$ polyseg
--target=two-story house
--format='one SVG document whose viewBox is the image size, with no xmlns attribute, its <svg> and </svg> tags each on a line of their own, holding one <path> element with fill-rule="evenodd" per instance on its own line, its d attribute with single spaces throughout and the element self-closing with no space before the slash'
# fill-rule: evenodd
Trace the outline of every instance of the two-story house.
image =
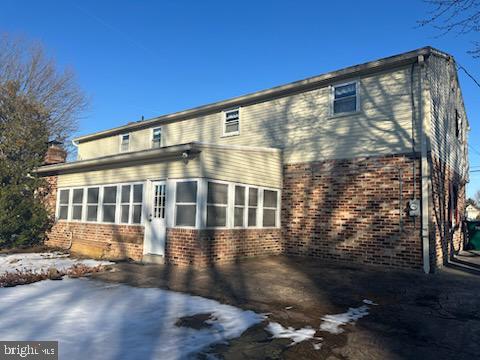
<svg viewBox="0 0 480 360">
<path fill-rule="evenodd" d="M 39 175 L 47 177 L 52 185 L 52 199 L 56 221 L 49 235 L 48 244 L 95 256 L 186 264 L 206 264 L 252 256 L 283 254 L 421 269 L 427 272 L 443 264 L 462 243 L 460 224 L 464 213 L 465 185 L 468 180 L 467 141 L 467 122 L 454 59 L 446 53 L 428 47 L 351 67 L 231 99 L 75 138 L 74 143 L 78 148 L 78 161 L 46 165 L 37 170 Z"/>
</svg>

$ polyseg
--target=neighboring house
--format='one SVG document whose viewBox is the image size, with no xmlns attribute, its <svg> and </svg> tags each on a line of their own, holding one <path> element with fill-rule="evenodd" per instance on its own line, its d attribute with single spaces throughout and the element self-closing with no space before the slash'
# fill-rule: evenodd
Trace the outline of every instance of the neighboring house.
<svg viewBox="0 0 480 360">
<path fill-rule="evenodd" d="M 428 272 L 446 262 L 453 251 L 459 250 L 463 240 L 459 225 L 465 204 L 465 185 L 468 180 L 467 141 L 468 124 L 453 58 L 446 53 L 428 47 L 227 100 L 79 137 L 73 141 L 78 148 L 78 161 L 42 166 L 37 172 L 50 180 L 57 221 L 49 234 L 48 244 L 66 247 L 91 255 L 150 261 L 160 260 L 175 264 L 206 264 L 260 255 L 281 254 L 319 257 L 323 260 L 341 260 L 396 267 L 423 269 Z"/>
<path fill-rule="evenodd" d="M 466 216 L 467 220 L 476 220 L 480 219 L 480 209 L 474 205 L 472 204 L 468 204 L 466 207 Z"/>
</svg>

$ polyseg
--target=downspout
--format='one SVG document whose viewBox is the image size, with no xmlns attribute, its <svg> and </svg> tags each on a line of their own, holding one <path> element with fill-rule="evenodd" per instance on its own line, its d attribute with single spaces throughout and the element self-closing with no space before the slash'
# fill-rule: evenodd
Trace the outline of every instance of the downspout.
<svg viewBox="0 0 480 360">
<path fill-rule="evenodd" d="M 421 203 L 421 228 L 423 264 L 423 269 L 426 274 L 430 273 L 430 250 L 429 227 L 429 167 L 427 155 L 427 136 L 425 132 L 427 128 L 426 123 L 427 119 L 425 117 L 423 106 L 423 70 L 425 66 L 424 55 L 418 55 L 419 73 L 419 85 L 420 89 L 419 104 L 420 132 L 421 154 Z"/>
</svg>

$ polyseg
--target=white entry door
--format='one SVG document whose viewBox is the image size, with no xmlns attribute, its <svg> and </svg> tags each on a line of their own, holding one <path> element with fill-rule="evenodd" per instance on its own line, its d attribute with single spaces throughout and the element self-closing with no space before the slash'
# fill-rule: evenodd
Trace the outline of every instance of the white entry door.
<svg viewBox="0 0 480 360">
<path fill-rule="evenodd" d="M 146 225 L 146 247 L 145 252 L 151 254 L 160 255 L 164 256 L 166 231 L 166 183 L 163 181 L 155 181 L 151 183 L 150 201 L 149 212 Z"/>
</svg>

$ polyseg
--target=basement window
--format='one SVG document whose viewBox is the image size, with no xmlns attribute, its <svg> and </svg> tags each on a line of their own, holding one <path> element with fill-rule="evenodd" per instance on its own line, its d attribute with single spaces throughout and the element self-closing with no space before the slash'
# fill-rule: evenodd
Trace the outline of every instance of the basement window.
<svg viewBox="0 0 480 360">
<path fill-rule="evenodd" d="M 349 83 L 332 86 L 332 115 L 335 115 L 351 113 L 358 111 L 358 83 L 356 82 Z"/>
<path fill-rule="evenodd" d="M 223 112 L 223 135 L 226 136 L 238 135 L 240 132 L 240 108 L 238 108 L 229 110 Z"/>
</svg>

